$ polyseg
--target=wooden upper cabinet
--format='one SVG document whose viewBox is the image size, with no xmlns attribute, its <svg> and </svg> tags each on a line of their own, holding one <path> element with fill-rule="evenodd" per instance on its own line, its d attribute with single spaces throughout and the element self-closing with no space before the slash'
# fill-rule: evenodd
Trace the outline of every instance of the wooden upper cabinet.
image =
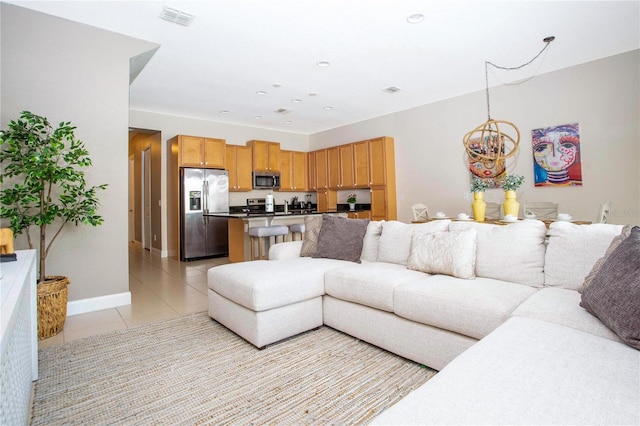
<svg viewBox="0 0 640 426">
<path fill-rule="evenodd" d="M 354 178 L 354 167 L 355 169 L 353 150 L 353 144 L 348 144 L 346 145 L 342 145 L 339 147 L 340 155 L 340 161 L 341 179 L 340 186 L 342 189 L 351 188 L 355 187 Z"/>
<path fill-rule="evenodd" d="M 295 190 L 304 191 L 308 190 L 308 186 L 307 177 L 308 174 L 307 169 L 307 157 L 305 152 L 293 151 L 292 157 L 293 157 L 292 171 L 293 189 Z"/>
<path fill-rule="evenodd" d="M 390 166 L 387 160 L 388 146 L 387 138 L 379 138 L 368 141 L 369 147 L 369 160 L 370 164 L 369 169 L 369 186 L 378 186 L 385 185 L 387 182 L 388 171 L 387 166 L 394 167 L 393 165 Z M 393 170 L 394 176 L 395 174 L 395 170 Z"/>
<path fill-rule="evenodd" d="M 327 153 L 327 149 L 323 149 L 321 150 L 315 151 L 315 159 L 316 181 L 316 190 L 326 189 L 328 186 L 328 170 Z"/>
<path fill-rule="evenodd" d="M 293 190 L 292 171 L 292 158 L 291 151 L 281 150 L 280 153 L 280 164 L 279 168 L 280 172 L 280 190 L 282 191 Z"/>
<path fill-rule="evenodd" d="M 351 144 L 353 149 L 354 179 L 354 187 L 359 188 L 364 188 L 369 187 L 370 178 L 369 173 L 370 164 L 369 159 L 369 145 L 368 140 Z"/>
<path fill-rule="evenodd" d="M 340 150 L 338 146 L 326 149 L 327 161 L 328 188 L 333 189 L 340 189 L 341 183 L 340 156 Z"/>
<path fill-rule="evenodd" d="M 227 169 L 229 173 L 229 190 L 233 192 L 244 192 L 252 190 L 252 151 L 250 147 L 245 146 L 226 145 L 226 159 Z"/>
<path fill-rule="evenodd" d="M 316 155 L 315 151 L 307 153 L 307 172 L 308 170 L 307 186 L 309 190 L 317 190 L 317 184 L 316 161 Z"/>
<path fill-rule="evenodd" d="M 226 156 L 225 149 L 226 141 L 222 139 L 218 139 L 198 137 L 182 135 L 178 135 L 177 139 L 179 154 L 178 159 L 180 166 L 187 167 L 221 168 L 225 168 Z"/>
<path fill-rule="evenodd" d="M 272 142 L 255 140 L 247 141 L 247 146 L 251 147 L 253 151 L 253 171 L 280 171 L 280 143 L 276 142 Z"/>
</svg>

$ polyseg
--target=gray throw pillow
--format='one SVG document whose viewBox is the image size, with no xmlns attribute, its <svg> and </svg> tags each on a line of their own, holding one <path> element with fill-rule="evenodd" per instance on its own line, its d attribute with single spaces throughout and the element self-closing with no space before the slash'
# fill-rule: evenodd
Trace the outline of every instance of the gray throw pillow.
<svg viewBox="0 0 640 426">
<path fill-rule="evenodd" d="M 618 245 L 603 263 L 600 269 L 589 286 L 582 293 L 580 305 L 600 320 L 620 337 L 622 341 L 636 349 L 640 349 L 640 227 L 634 225 L 629 236 Z"/>
<path fill-rule="evenodd" d="M 301 248 L 300 257 L 309 257 L 313 256 L 316 252 L 317 248 L 318 237 L 320 230 L 322 226 L 323 215 L 316 215 L 312 216 L 305 216 L 305 233 L 302 246 Z"/>
<path fill-rule="evenodd" d="M 626 239 L 630 234 L 632 227 L 631 225 L 627 225 L 623 227 L 621 234 L 615 237 L 607 249 L 604 256 L 597 261 L 588 275 L 586 276 L 582 286 L 579 290 L 580 294 L 590 285 L 602 266 L 605 261 L 624 239 Z"/>
<path fill-rule="evenodd" d="M 323 215 L 322 224 L 318 238 L 317 251 L 312 257 L 344 260 L 361 263 L 360 258 L 363 245 L 363 239 L 369 223 L 369 219 L 351 219 L 327 215 Z"/>
</svg>

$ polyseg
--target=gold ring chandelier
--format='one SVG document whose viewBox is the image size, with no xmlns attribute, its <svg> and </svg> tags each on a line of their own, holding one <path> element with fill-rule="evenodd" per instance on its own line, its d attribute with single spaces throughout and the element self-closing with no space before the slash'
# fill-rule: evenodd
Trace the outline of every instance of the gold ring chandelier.
<svg viewBox="0 0 640 426">
<path fill-rule="evenodd" d="M 463 144 L 469 158 L 475 162 L 480 162 L 488 168 L 492 168 L 496 165 L 515 155 L 518 150 L 520 139 L 520 132 L 516 125 L 508 121 L 491 119 L 488 74 L 488 66 L 490 65 L 498 69 L 507 70 L 518 70 L 530 64 L 538 58 L 549 46 L 549 44 L 556 38 L 552 36 L 544 38 L 545 46 L 535 57 L 528 62 L 517 67 L 506 67 L 498 66 L 488 61 L 485 61 L 485 75 L 487 112 L 488 120 L 471 131 L 465 134 L 463 138 Z"/>
</svg>

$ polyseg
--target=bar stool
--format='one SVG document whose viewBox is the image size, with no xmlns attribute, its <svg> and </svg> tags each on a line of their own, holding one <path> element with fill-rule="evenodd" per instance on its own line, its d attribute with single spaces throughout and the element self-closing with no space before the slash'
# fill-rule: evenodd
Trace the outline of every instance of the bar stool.
<svg viewBox="0 0 640 426">
<path fill-rule="evenodd" d="M 300 240 L 304 239 L 305 228 L 305 224 L 303 223 L 296 223 L 298 224 L 293 224 L 289 226 L 289 231 L 291 232 L 292 236 L 292 241 L 296 240 L 295 236 L 297 232 L 298 233 L 300 234 Z"/>
<path fill-rule="evenodd" d="M 263 256 L 263 238 L 266 238 L 266 242 L 267 246 L 270 245 L 270 237 L 274 236 L 274 241 L 277 242 L 278 236 L 283 236 L 282 241 L 286 241 L 286 237 L 289 232 L 288 226 L 282 225 L 277 225 L 273 226 L 264 226 L 250 227 L 248 232 L 251 239 L 251 260 L 262 259 L 269 258 Z M 255 255 L 255 244 L 256 240 L 258 244 L 258 259 Z M 267 248 L 267 254 L 268 252 L 268 246 Z"/>
</svg>

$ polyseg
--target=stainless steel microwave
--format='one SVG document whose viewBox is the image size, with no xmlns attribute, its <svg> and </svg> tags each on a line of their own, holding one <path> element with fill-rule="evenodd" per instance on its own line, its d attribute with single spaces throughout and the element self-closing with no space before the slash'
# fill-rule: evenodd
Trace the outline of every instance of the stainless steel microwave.
<svg viewBox="0 0 640 426">
<path fill-rule="evenodd" d="M 280 172 L 259 172 L 253 171 L 253 189 L 280 189 Z"/>
</svg>

